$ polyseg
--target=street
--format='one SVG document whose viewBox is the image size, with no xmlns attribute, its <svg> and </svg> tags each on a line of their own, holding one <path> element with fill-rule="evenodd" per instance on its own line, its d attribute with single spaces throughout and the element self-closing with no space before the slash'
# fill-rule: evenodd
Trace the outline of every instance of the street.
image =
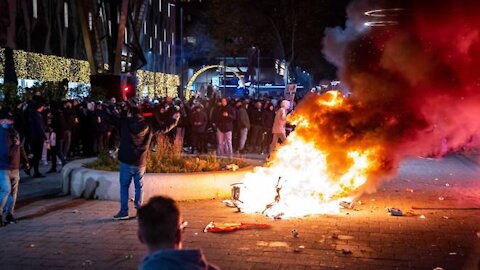
<svg viewBox="0 0 480 270">
<path fill-rule="evenodd" d="M 353 210 L 342 210 L 340 215 L 314 216 L 296 219 L 274 221 L 260 215 L 236 213 L 235 209 L 225 207 L 219 200 L 180 202 L 180 206 L 188 225 L 184 241 L 184 248 L 201 248 L 209 261 L 224 269 L 433 269 L 438 266 L 447 269 L 478 269 L 480 261 L 480 209 L 480 183 L 478 179 L 480 168 L 472 160 L 462 156 L 453 156 L 440 160 L 433 160 L 416 158 L 405 161 L 400 168 L 399 175 L 379 188 L 378 192 L 360 197 L 362 204 L 355 206 Z M 56 198 L 35 200 L 21 203 L 16 215 L 20 222 L 0 229 L 0 237 L 3 243 L 0 249 L 0 259 L 5 269 L 135 269 L 147 251 L 136 238 L 136 219 L 116 223 L 110 218 L 118 209 L 118 203 L 107 201 L 88 201 L 65 196 Z M 203 229 L 210 221 L 221 222 L 257 222 L 271 224 L 271 229 L 241 231 L 225 234 L 204 233 Z M 414 210 L 412 216 L 392 217 L 387 212 L 387 207 L 397 207 L 405 213 L 414 207 L 427 208 Z M 298 239 L 292 236 L 292 229 L 298 230 Z"/>
</svg>

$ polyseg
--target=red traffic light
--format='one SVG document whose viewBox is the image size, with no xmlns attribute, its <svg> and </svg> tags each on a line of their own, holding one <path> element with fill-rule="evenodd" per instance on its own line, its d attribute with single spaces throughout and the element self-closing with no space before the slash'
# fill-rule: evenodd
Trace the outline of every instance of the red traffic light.
<svg viewBox="0 0 480 270">
<path fill-rule="evenodd" d="M 124 92 L 129 92 L 130 90 L 130 86 L 126 85 L 128 86 L 124 86 L 123 89 Z"/>
</svg>

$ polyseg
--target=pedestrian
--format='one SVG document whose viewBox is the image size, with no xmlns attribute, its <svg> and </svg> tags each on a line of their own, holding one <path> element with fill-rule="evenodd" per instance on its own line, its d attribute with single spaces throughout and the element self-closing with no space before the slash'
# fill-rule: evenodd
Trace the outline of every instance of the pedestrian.
<svg viewBox="0 0 480 270">
<path fill-rule="evenodd" d="M 253 107 L 255 108 L 250 111 L 250 120 L 251 124 L 250 137 L 249 145 L 252 152 L 260 152 L 262 147 L 263 128 L 262 124 L 263 116 L 262 103 L 258 100 Z"/>
<path fill-rule="evenodd" d="M 234 110 L 229 106 L 226 98 L 221 98 L 220 105 L 216 111 L 215 120 L 215 125 L 217 129 L 217 154 L 221 156 L 233 156 L 232 142 L 232 138 L 233 124 L 236 119 L 236 115 Z"/>
<path fill-rule="evenodd" d="M 138 104 L 135 99 L 128 100 L 128 113 L 126 118 L 120 118 L 119 126 L 120 134 L 120 147 L 118 157 L 120 164 L 120 211 L 114 217 L 115 220 L 129 219 L 128 209 L 129 187 L 133 177 L 135 192 L 134 204 L 137 209 L 142 205 L 143 199 L 143 179 L 146 168 L 148 152 L 152 135 L 149 127 L 137 106 Z"/>
<path fill-rule="evenodd" d="M 287 110 L 288 110 L 290 106 L 290 102 L 287 100 L 283 100 L 280 105 L 280 108 L 276 113 L 272 130 L 273 137 L 272 141 L 270 145 L 270 153 L 273 151 L 279 139 L 283 143 L 286 139 L 286 126 Z"/>
<path fill-rule="evenodd" d="M 0 226 L 2 226 L 6 223 L 15 223 L 16 219 L 13 217 L 18 189 L 18 186 L 20 178 L 19 172 L 20 164 L 20 138 L 18 133 L 13 126 L 13 116 L 3 110 L 0 114 L 0 212 Z M 5 217 L 5 221 L 4 223 L 3 217 Z"/>
<path fill-rule="evenodd" d="M 269 103 L 264 111 L 263 110 L 262 116 L 263 136 L 263 140 L 262 153 L 268 153 L 269 151 L 269 147 L 272 141 L 273 133 L 272 135 L 272 130 L 275 117 L 275 109 L 273 104 Z"/>
<path fill-rule="evenodd" d="M 29 116 L 29 127 L 31 147 L 31 151 L 33 155 L 31 163 L 33 167 L 34 171 L 33 178 L 40 178 L 44 177 L 39 170 L 39 165 L 42 155 L 43 146 L 45 141 L 47 141 L 45 122 L 42 113 L 44 110 L 44 104 L 40 101 L 36 101 L 38 102 L 33 103 L 34 108 L 30 111 Z"/>
<path fill-rule="evenodd" d="M 95 135 L 93 145 L 93 152 L 96 154 L 103 153 L 108 151 L 109 145 L 109 135 L 111 131 L 110 129 L 110 125 L 108 122 L 108 115 L 106 112 L 102 103 L 97 103 L 96 108 L 93 114 L 93 120 L 94 131 Z"/>
<path fill-rule="evenodd" d="M 48 140 L 48 144 L 51 160 L 51 166 L 47 174 L 50 173 L 56 173 L 57 171 L 57 155 L 59 154 L 58 150 L 58 146 L 57 144 L 58 140 L 57 134 L 51 124 L 47 129 L 48 129 L 49 138 Z M 63 165 L 63 160 L 62 163 Z"/>
<path fill-rule="evenodd" d="M 242 154 L 246 153 L 245 152 L 245 145 L 250 127 L 250 122 L 249 117 L 247 111 L 247 105 L 248 103 L 240 101 L 239 100 L 236 104 L 237 110 L 237 126 L 239 134 L 238 148 L 238 152 Z"/>
<path fill-rule="evenodd" d="M 194 111 L 190 117 L 191 130 L 192 134 L 191 136 L 192 146 L 192 154 L 197 152 L 202 153 L 207 153 L 206 144 L 206 127 L 208 123 L 208 118 L 206 114 L 203 109 L 203 105 L 198 104 L 194 107 Z"/>
<path fill-rule="evenodd" d="M 63 120 L 62 118 L 63 126 L 62 124 L 63 130 L 63 143 L 62 148 L 63 155 L 66 159 L 69 157 L 71 144 L 72 140 L 72 132 L 76 123 L 78 123 L 78 119 L 75 116 L 75 114 L 72 108 L 72 103 L 68 101 L 64 103 L 63 116 Z"/>
<path fill-rule="evenodd" d="M 149 202 L 138 210 L 138 230 L 137 234 L 140 242 L 146 246 L 148 250 L 148 254 L 139 267 L 140 270 L 160 270 L 181 269 L 188 270 L 192 269 L 214 270 L 219 268 L 208 263 L 201 250 L 182 250 L 182 239 L 185 226 L 181 219 L 180 211 L 174 200 L 160 196 L 150 198 Z"/>
</svg>

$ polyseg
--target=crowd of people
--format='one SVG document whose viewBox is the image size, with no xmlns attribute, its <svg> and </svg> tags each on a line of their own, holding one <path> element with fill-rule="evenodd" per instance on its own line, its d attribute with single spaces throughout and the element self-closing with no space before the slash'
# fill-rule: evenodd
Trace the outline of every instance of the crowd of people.
<svg viewBox="0 0 480 270">
<path fill-rule="evenodd" d="M 120 119 L 125 119 L 131 107 L 126 101 L 118 101 L 114 98 L 102 101 L 87 101 L 69 100 L 48 103 L 39 91 L 30 100 L 16 103 L 12 106 L 0 105 L 0 121 L 2 125 L 0 139 L 4 145 L 4 156 L 0 158 L 0 170 L 4 174 L 0 180 L 1 189 L 0 200 L 1 206 L 9 221 L 14 221 L 11 210 L 15 200 L 20 168 L 37 179 L 44 177 L 44 173 L 58 173 L 58 165 L 63 165 L 73 158 L 96 156 L 103 152 L 121 150 L 121 130 Z M 278 140 L 284 141 L 286 133 L 286 116 L 290 106 L 288 101 L 280 101 L 274 98 L 251 99 L 247 98 L 237 99 L 218 98 L 214 95 L 209 98 L 193 98 L 188 101 L 170 98 L 135 100 L 135 108 L 138 108 L 138 115 L 149 129 L 152 138 L 149 142 L 149 149 L 156 152 L 156 141 L 159 136 L 166 138 L 181 151 L 193 154 L 216 153 L 222 156 L 231 156 L 236 153 L 249 153 L 267 154 L 272 151 Z M 43 173 L 40 170 L 40 163 L 50 164 L 49 170 Z"/>
<path fill-rule="evenodd" d="M 269 98 L 258 100 L 254 99 L 198 98 L 185 101 L 168 97 L 154 100 L 148 99 L 139 102 L 140 113 L 156 136 L 163 135 L 187 153 L 206 153 L 215 149 L 219 155 L 229 156 L 235 153 L 251 153 L 266 154 L 271 151 L 274 134 L 280 134 L 285 124 L 283 120 L 274 125 L 276 112 L 279 108 L 285 117 L 285 111 L 277 99 Z M 114 121 L 127 112 L 126 102 L 119 102 L 114 98 L 101 102 L 69 100 L 54 104 L 46 104 L 42 99 L 41 94 L 37 93 L 32 100 L 18 104 L 12 113 L 15 121 L 13 125 L 20 135 L 22 143 L 22 156 L 27 173 L 32 166 L 34 177 L 43 177 L 38 168 L 40 162 L 50 160 L 51 166 L 49 173 L 57 171 L 57 163 L 63 164 L 72 157 L 90 157 L 109 150 L 119 149 L 120 135 Z M 281 135 L 276 137 L 284 139 Z M 31 158 L 27 159 L 29 153 Z"/>
</svg>

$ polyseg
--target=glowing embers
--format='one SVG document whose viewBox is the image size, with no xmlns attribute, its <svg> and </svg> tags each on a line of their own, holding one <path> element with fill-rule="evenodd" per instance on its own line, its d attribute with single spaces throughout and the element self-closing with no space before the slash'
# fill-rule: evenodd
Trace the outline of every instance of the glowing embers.
<svg viewBox="0 0 480 270">
<path fill-rule="evenodd" d="M 369 17 L 372 17 L 380 19 L 378 20 L 365 22 L 364 25 L 368 27 L 385 26 L 389 26 L 398 25 L 399 23 L 397 19 L 395 18 L 404 15 L 404 13 L 405 9 L 401 8 L 390 8 L 388 9 L 378 9 L 366 11 L 364 14 Z"/>
</svg>

